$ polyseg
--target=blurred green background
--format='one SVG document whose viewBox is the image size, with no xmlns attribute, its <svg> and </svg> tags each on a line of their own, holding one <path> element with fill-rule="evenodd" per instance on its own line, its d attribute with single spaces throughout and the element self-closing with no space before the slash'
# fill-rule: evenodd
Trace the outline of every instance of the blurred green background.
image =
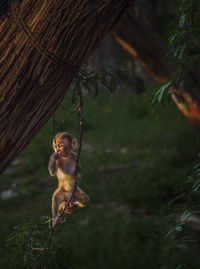
<svg viewBox="0 0 200 269">
<path fill-rule="evenodd" d="M 153 94 L 150 90 L 139 96 L 130 91 L 126 92 L 119 90 L 113 94 L 105 91 L 95 97 L 91 94 L 84 93 L 84 119 L 85 123 L 83 145 L 81 156 L 82 170 L 82 180 L 79 185 L 90 197 L 90 202 L 87 207 L 74 212 L 56 232 L 53 239 L 53 268 L 122 268 L 176 268 L 179 264 L 183 264 L 189 268 L 198 268 L 198 262 L 191 257 L 197 255 L 192 246 L 188 249 L 182 248 L 172 248 L 169 253 L 165 251 L 170 243 L 164 237 L 169 228 L 170 222 L 167 217 L 173 210 L 168 203 L 176 196 L 185 191 L 183 183 L 191 172 L 197 159 L 199 147 L 197 136 L 197 131 L 191 124 L 177 109 L 171 100 L 166 98 L 162 104 L 155 106 L 148 101 Z M 23 263 L 23 254 L 16 257 L 17 247 L 11 248 L 6 246 L 6 241 L 13 231 L 14 226 L 29 221 L 32 217 L 51 216 L 51 198 L 54 191 L 57 187 L 57 177 L 50 177 L 47 169 L 49 157 L 53 152 L 51 144 L 53 134 L 52 119 L 50 119 L 35 138 L 1 177 L 1 220 L 0 224 L 1 234 L 1 251 L 0 268 L 27 268 Z M 70 96 L 67 96 L 62 105 L 55 114 L 55 119 L 58 125 L 56 131 L 67 131 L 77 137 L 79 133 L 79 122 L 77 113 L 71 114 Z"/>
</svg>

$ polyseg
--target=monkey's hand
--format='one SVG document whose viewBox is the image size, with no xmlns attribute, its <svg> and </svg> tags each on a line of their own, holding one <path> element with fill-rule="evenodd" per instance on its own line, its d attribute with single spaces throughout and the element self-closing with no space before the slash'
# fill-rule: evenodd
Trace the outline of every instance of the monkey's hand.
<svg viewBox="0 0 200 269">
<path fill-rule="evenodd" d="M 76 172 L 72 175 L 72 178 L 78 183 L 81 179 L 81 170 L 79 165 L 78 168 Z"/>
<path fill-rule="evenodd" d="M 63 221 L 61 217 L 57 216 L 57 217 L 53 219 L 52 227 L 53 225 L 53 227 L 57 224 L 61 224 Z"/>
<path fill-rule="evenodd" d="M 78 183 L 79 182 L 81 177 L 80 178 L 80 174 L 73 174 L 72 177 L 74 181 Z"/>
<path fill-rule="evenodd" d="M 55 152 L 53 155 L 54 159 L 57 160 L 60 158 L 59 154 Z"/>
</svg>

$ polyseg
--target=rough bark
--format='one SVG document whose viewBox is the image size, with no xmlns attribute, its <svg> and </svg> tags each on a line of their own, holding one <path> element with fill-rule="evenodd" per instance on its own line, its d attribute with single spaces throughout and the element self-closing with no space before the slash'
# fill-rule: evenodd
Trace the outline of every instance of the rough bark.
<svg viewBox="0 0 200 269">
<path fill-rule="evenodd" d="M 113 29 L 111 33 L 114 38 L 125 50 L 140 61 L 142 65 L 151 75 L 157 82 L 165 82 L 176 67 L 175 66 L 166 66 L 167 61 L 166 57 L 167 53 L 167 49 L 159 38 L 158 34 L 152 31 L 152 27 L 149 27 L 134 17 L 134 13 L 132 9 L 129 9 L 123 16 Z M 178 107 L 183 113 L 187 117 L 192 121 L 200 125 L 200 98 L 199 85 L 200 81 L 195 73 L 191 72 L 187 78 L 187 82 L 185 86 L 184 92 L 182 92 L 178 89 L 175 90 L 175 94 L 172 94 L 172 97 Z"/>
<path fill-rule="evenodd" d="M 70 0 L 62 1 L 50 0 L 46 1 L 42 0 L 25 0 L 18 3 L 12 1 L 11 9 L 6 16 L 3 16 L 0 23 L 1 40 L 0 63 L 1 68 L 0 77 L 0 171 L 1 173 L 6 167 L 21 151 L 31 140 L 50 117 L 61 102 L 69 86 L 80 67 L 86 60 L 91 53 L 98 45 L 103 36 L 108 32 L 123 12 L 134 0 Z"/>
</svg>

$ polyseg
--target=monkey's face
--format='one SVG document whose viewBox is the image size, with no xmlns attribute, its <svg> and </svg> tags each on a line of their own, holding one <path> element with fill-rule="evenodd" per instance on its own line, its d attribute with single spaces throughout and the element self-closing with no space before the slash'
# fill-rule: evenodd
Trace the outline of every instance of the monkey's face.
<svg viewBox="0 0 200 269">
<path fill-rule="evenodd" d="M 71 145 L 70 141 L 67 139 L 55 139 L 57 140 L 53 142 L 53 147 L 55 152 L 61 156 L 63 156 L 70 152 L 72 148 Z"/>
</svg>

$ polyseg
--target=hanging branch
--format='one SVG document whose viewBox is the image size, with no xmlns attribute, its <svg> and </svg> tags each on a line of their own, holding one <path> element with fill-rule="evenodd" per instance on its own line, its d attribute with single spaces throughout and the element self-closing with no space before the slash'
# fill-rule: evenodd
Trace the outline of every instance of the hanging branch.
<svg viewBox="0 0 200 269">
<path fill-rule="evenodd" d="M 76 162 L 76 165 L 74 175 L 76 176 L 78 172 L 79 162 L 82 145 L 83 131 L 83 111 L 82 106 L 83 108 L 82 92 L 79 80 L 77 80 L 77 85 L 76 83 L 75 91 L 78 97 L 79 104 L 78 108 L 80 123 L 80 124 L 79 145 Z M 41 252 L 36 258 L 31 265 L 30 268 L 32 268 L 35 263 L 41 256 L 44 252 L 46 250 L 48 254 L 47 266 L 43 268 L 47 268 L 48 269 L 50 264 L 51 244 L 54 232 L 58 222 L 54 222 L 51 228 L 51 230 L 48 239 L 45 244 L 44 247 Z M 75 181 L 69 198 L 65 206 L 59 214 L 57 218 L 58 219 L 60 219 L 64 214 L 66 209 L 69 205 L 74 195 L 76 189 L 77 183 L 76 181 Z M 54 115 L 53 116 L 53 122 L 55 122 Z M 55 133 L 55 129 L 54 127 L 54 131 Z"/>
<path fill-rule="evenodd" d="M 79 103 L 78 111 L 79 111 L 80 128 L 79 143 L 79 147 L 77 156 L 76 163 L 75 175 L 77 175 L 78 169 L 78 167 L 80 156 L 82 146 L 83 130 L 84 125 L 83 124 L 83 102 L 81 86 L 80 85 L 78 81 L 77 88 L 77 92 Z"/>
<path fill-rule="evenodd" d="M 55 116 L 53 112 L 52 120 L 53 130 L 53 137 L 55 137 L 56 130 L 56 126 L 57 124 L 55 120 Z"/>
<path fill-rule="evenodd" d="M 79 98 L 78 99 L 78 104 L 76 108 L 73 112 L 74 112 L 78 111 L 79 115 L 80 127 L 79 142 L 79 146 L 76 161 L 75 171 L 74 173 L 75 177 L 77 176 L 79 167 L 79 162 L 82 145 L 83 131 L 84 124 L 83 123 L 83 99 L 82 94 L 81 83 L 84 79 L 86 81 L 85 82 L 84 86 L 89 88 L 89 86 L 93 85 L 95 82 L 95 87 L 98 87 L 96 81 L 99 81 L 111 91 L 114 91 L 117 85 L 115 82 L 113 85 L 113 79 L 109 81 L 105 80 L 107 75 L 114 77 L 109 73 L 105 73 L 105 72 L 98 74 L 91 76 L 91 74 L 86 72 L 87 73 L 81 72 L 81 76 L 77 76 L 76 81 L 76 83 L 74 87 L 72 99 L 72 103 L 76 102 L 75 101 L 75 97 Z M 47 262 L 44 268 L 48 269 L 50 265 L 51 248 L 51 244 L 54 232 L 56 227 L 58 223 L 59 222 L 55 221 L 52 226 L 50 232 L 48 239 L 44 245 L 43 249 L 42 247 L 40 253 L 33 262 L 30 267 L 31 269 L 36 262 L 42 255 L 46 250 L 48 257 Z M 64 207 L 60 213 L 58 215 L 56 219 L 57 220 L 61 218 L 64 214 L 66 209 L 69 205 L 73 197 L 76 189 L 77 183 L 75 179 L 73 186 L 70 196 Z M 53 123 L 53 127 L 54 137 L 55 137 L 57 123 L 56 122 L 54 114 L 52 119 Z M 56 145 L 56 140 L 54 140 L 54 141 Z"/>
</svg>

